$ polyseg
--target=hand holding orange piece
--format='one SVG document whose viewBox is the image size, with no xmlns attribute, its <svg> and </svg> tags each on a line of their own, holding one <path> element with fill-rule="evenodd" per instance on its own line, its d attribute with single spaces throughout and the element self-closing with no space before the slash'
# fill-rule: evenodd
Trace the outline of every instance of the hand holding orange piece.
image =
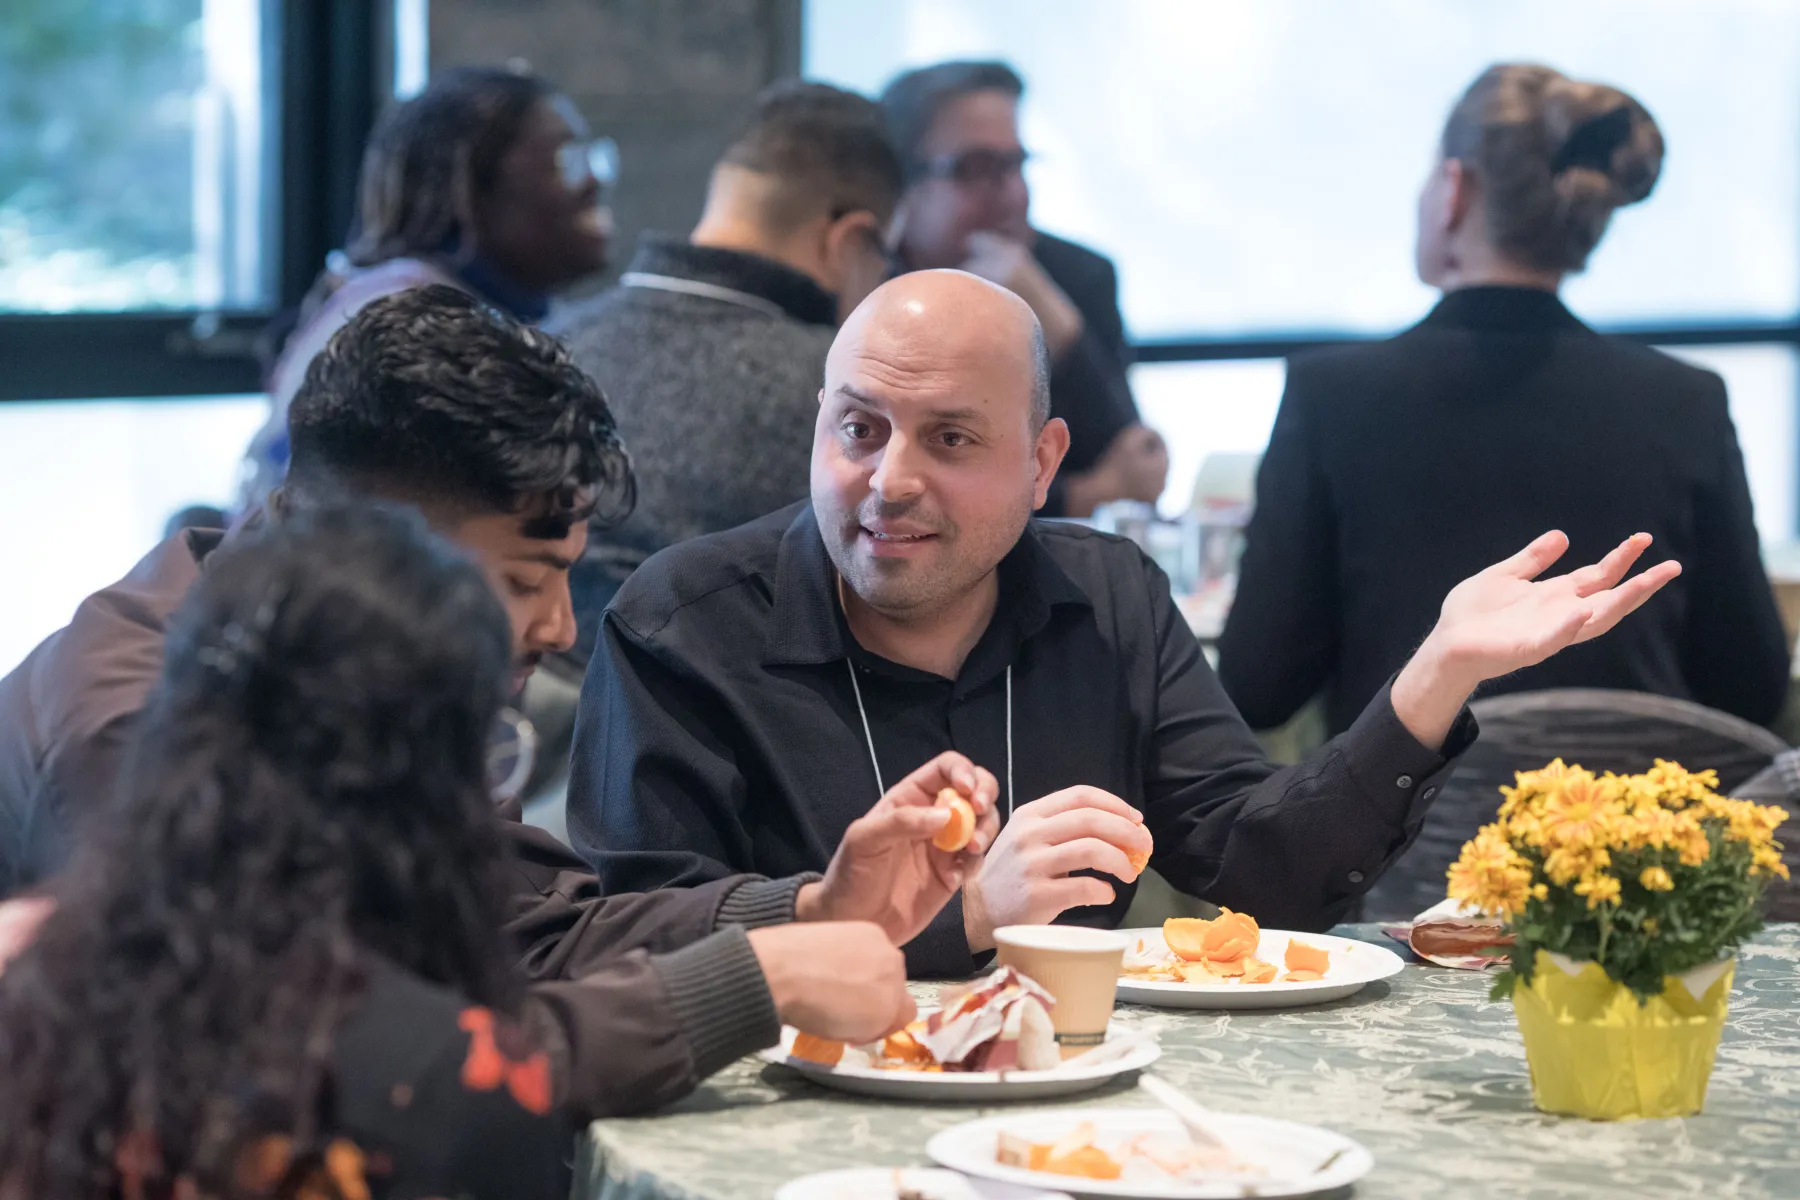
<svg viewBox="0 0 1800 1200">
<path fill-rule="evenodd" d="M 974 833 L 977 819 L 974 809 L 968 800 L 954 788 L 946 787 L 938 792 L 934 806 L 939 809 L 948 808 L 951 814 L 949 821 L 932 839 L 932 846 L 949 854 L 959 852 L 967 846 Z"/>
</svg>

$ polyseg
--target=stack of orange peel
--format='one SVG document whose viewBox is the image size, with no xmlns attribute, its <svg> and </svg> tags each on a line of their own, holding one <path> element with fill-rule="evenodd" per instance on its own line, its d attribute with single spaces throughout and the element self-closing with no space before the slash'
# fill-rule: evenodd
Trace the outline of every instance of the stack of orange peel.
<svg viewBox="0 0 1800 1200">
<path fill-rule="evenodd" d="M 1163 935 L 1173 957 L 1153 966 L 1128 968 L 1126 974 L 1136 978 L 1197 983 L 1215 983 L 1235 980 L 1245 985 L 1276 982 L 1311 982 L 1321 980 L 1329 969 L 1328 950 L 1291 938 L 1285 953 L 1285 975 L 1273 964 L 1254 957 L 1260 942 L 1260 929 L 1254 918 L 1225 908 L 1217 919 L 1172 918 L 1164 922 Z"/>
</svg>

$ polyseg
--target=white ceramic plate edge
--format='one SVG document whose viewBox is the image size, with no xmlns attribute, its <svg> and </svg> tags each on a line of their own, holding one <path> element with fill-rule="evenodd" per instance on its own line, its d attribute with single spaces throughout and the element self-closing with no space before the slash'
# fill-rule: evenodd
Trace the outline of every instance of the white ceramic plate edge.
<svg viewBox="0 0 1800 1200">
<path fill-rule="evenodd" d="M 1310 1196 L 1349 1187 L 1373 1169 L 1373 1158 L 1365 1147 L 1347 1136 L 1316 1126 L 1247 1114 L 1215 1114 L 1223 1126 L 1263 1127 L 1269 1133 L 1302 1131 L 1326 1136 L 1340 1143 L 1339 1156 L 1328 1169 L 1308 1176 L 1294 1188 L 1281 1188 L 1269 1182 L 1227 1181 L 1147 1187 L 1139 1182 L 1083 1180 L 1003 1166 L 994 1159 L 993 1141 L 1001 1130 L 1019 1133 L 1042 1121 L 1065 1128 L 1073 1121 L 1092 1120 L 1102 1133 L 1165 1131 L 1177 1127 L 1176 1117 L 1160 1109 L 1067 1109 L 1048 1112 L 1023 1112 L 976 1119 L 940 1131 L 927 1142 L 926 1153 L 935 1163 L 974 1177 L 1030 1187 L 1071 1189 L 1080 1196 L 1117 1197 L 1126 1200 L 1229 1200 L 1250 1195 L 1271 1198 Z M 1055 1135 L 1048 1130 L 1031 1136 L 1044 1140 Z"/>
</svg>

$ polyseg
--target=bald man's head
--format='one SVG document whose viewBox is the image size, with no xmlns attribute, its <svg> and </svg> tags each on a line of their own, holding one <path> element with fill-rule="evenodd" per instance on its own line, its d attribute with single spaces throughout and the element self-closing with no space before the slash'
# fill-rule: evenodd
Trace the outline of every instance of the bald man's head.
<svg viewBox="0 0 1800 1200">
<path fill-rule="evenodd" d="M 1068 444 L 1067 426 L 1048 417 L 1048 360 L 1039 323 L 1025 302 L 1006 289 L 961 271 L 935 270 L 910 273 L 883 284 L 850 314 L 829 351 L 815 437 L 812 476 L 813 505 L 828 552 L 851 591 L 878 610 L 900 620 L 938 611 L 979 587 L 991 586 L 994 569 L 1017 542 L 1035 508 L 1040 506 Z"/>
<path fill-rule="evenodd" d="M 873 320 L 882 336 L 898 337 L 927 336 L 946 348 L 960 335 L 980 352 L 1006 352 L 1023 347 L 1029 371 L 1029 410 L 1032 432 L 1041 430 L 1050 417 L 1050 360 L 1042 326 L 1028 304 L 1011 291 L 961 270 L 940 269 L 908 273 L 890 280 L 870 294 L 845 321 L 830 351 L 834 355 L 851 340 L 865 336 L 862 326 Z"/>
</svg>

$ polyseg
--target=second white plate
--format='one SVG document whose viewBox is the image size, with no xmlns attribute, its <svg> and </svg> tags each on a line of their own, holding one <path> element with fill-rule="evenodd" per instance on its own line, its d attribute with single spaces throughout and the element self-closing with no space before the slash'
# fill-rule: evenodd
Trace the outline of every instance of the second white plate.
<svg viewBox="0 0 1800 1200">
<path fill-rule="evenodd" d="M 1262 1166 L 1267 1173 L 1260 1178 L 1222 1177 L 1211 1181 L 1186 1183 L 1089 1180 L 1004 1166 L 997 1162 L 998 1137 L 1002 1131 L 1035 1142 L 1053 1142 L 1082 1122 L 1091 1122 L 1102 1139 L 1123 1141 L 1140 1134 L 1168 1134 L 1181 1128 L 1175 1115 L 1160 1109 L 1073 1109 L 994 1116 L 954 1126 L 931 1137 L 926 1149 L 931 1159 L 943 1166 L 984 1179 L 1043 1188 L 1058 1188 L 1080 1196 L 1132 1198 L 1136 1200 L 1222 1200 L 1246 1197 L 1299 1197 L 1346 1188 L 1373 1168 L 1372 1155 L 1357 1142 L 1334 1132 L 1303 1124 L 1244 1114 L 1215 1113 L 1212 1118 L 1235 1152 Z"/>
<path fill-rule="evenodd" d="M 1246 984 L 1234 982 L 1207 984 L 1144 981 L 1120 977 L 1117 993 L 1118 1001 L 1167 1008 L 1216 1009 L 1274 1009 L 1323 1003 L 1349 996 L 1369 984 L 1401 972 L 1405 962 L 1390 950 L 1368 943 L 1327 935 L 1262 929 L 1257 957 L 1281 968 L 1290 937 L 1329 951 L 1329 970 L 1319 982 Z M 1160 957 L 1169 953 L 1160 928 L 1121 930 L 1132 940 L 1126 959 L 1133 957 L 1141 941 L 1146 952 Z"/>
<path fill-rule="evenodd" d="M 781 1044 L 760 1054 L 765 1061 L 788 1067 L 820 1085 L 851 1093 L 890 1099 L 935 1102 L 987 1102 L 1044 1099 L 1071 1095 L 1102 1086 L 1110 1080 L 1149 1067 L 1161 1054 L 1157 1042 L 1115 1028 L 1108 1041 L 1123 1039 L 1133 1042 L 1115 1057 L 1088 1065 L 1071 1063 L 1046 1071 L 968 1072 L 925 1072 L 879 1069 L 842 1065 L 830 1067 L 788 1056 L 796 1031 L 784 1026 Z"/>
</svg>

